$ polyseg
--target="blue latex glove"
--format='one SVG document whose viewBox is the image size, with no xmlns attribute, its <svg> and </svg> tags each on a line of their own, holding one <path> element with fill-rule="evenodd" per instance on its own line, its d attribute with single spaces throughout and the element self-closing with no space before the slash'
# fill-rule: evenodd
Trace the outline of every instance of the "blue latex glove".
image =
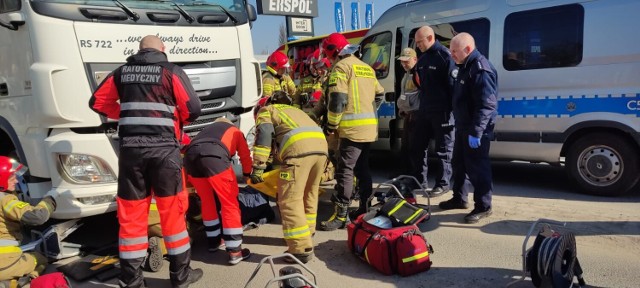
<svg viewBox="0 0 640 288">
<path fill-rule="evenodd" d="M 469 146 L 474 149 L 480 147 L 481 143 L 481 139 L 473 136 L 471 135 L 469 135 L 468 138 Z"/>
</svg>

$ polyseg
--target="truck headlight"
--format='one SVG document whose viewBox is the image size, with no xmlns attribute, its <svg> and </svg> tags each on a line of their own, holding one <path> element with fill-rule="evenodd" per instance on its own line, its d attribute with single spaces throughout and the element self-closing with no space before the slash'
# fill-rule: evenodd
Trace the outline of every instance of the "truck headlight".
<svg viewBox="0 0 640 288">
<path fill-rule="evenodd" d="M 80 184 L 107 183 L 116 181 L 117 177 L 108 165 L 100 158 L 83 154 L 59 154 L 59 162 L 60 166 L 64 172 L 63 177 L 70 182 Z"/>
</svg>

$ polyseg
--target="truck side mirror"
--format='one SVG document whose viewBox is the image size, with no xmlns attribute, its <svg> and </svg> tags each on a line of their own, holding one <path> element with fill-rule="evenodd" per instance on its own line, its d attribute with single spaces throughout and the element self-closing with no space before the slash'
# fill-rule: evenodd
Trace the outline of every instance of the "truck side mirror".
<svg viewBox="0 0 640 288">
<path fill-rule="evenodd" d="M 19 26 L 21 26 L 25 24 L 25 18 L 23 14 L 19 12 L 12 12 L 14 13 L 9 13 L 5 16 L 8 18 L 8 23 L 3 22 L 5 21 L 0 20 L 0 26 L 4 27 L 11 30 L 17 30 Z"/>
<path fill-rule="evenodd" d="M 253 21 L 257 20 L 257 15 L 256 8 L 252 5 L 247 3 L 246 8 L 249 21 L 253 22 Z"/>
</svg>

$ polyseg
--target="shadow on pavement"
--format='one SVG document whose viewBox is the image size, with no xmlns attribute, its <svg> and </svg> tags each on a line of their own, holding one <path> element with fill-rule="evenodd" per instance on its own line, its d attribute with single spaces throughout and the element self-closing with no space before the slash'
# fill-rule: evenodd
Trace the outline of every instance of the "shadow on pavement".
<svg viewBox="0 0 640 288">
<path fill-rule="evenodd" d="M 640 221 L 567 221 L 565 227 L 561 227 L 553 226 L 554 229 L 572 232 L 578 236 L 611 235 L 640 235 Z M 525 236 L 533 223 L 533 221 L 517 221 L 503 220 L 500 221 L 489 223 L 481 227 L 480 230 L 485 233 L 500 235 L 521 235 Z"/>
</svg>

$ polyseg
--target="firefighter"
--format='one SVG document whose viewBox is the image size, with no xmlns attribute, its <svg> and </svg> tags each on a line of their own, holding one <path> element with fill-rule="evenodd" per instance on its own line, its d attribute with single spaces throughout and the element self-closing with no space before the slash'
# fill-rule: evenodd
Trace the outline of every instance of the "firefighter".
<svg viewBox="0 0 640 288">
<path fill-rule="evenodd" d="M 168 62 L 164 45 L 158 36 L 148 35 L 141 40 L 138 53 L 127 58 L 127 63 L 119 67 L 106 77 L 94 93 L 89 102 L 90 108 L 102 115 L 112 119 L 119 119 L 118 134 L 120 138 L 119 172 L 117 197 L 119 229 L 119 255 L 121 267 L 120 287 L 144 287 L 141 267 L 148 248 L 147 223 L 151 197 L 155 197 L 160 216 L 163 239 L 167 249 L 170 263 L 170 277 L 173 287 L 186 287 L 202 278 L 202 269 L 190 269 L 191 250 L 189 236 L 186 228 L 185 213 L 188 208 L 188 197 L 181 170 L 180 142 L 181 128 L 200 116 L 201 104 L 186 74 L 180 67 Z"/>
<path fill-rule="evenodd" d="M 354 190 L 354 174 L 358 179 L 358 184 L 361 195 L 360 207 L 352 216 L 364 213 L 366 209 L 366 202 L 372 191 L 372 180 L 368 162 L 370 145 L 377 137 L 376 97 L 381 96 L 384 91 L 381 85 L 377 81 L 374 70 L 352 54 L 360 47 L 356 45 L 351 45 L 342 34 L 332 33 L 322 43 L 323 54 L 332 62 L 332 68 L 328 82 L 328 107 L 327 122 L 324 128 L 325 133 L 329 135 L 338 132 L 340 138 L 337 169 L 335 177 L 337 181 L 336 190 L 331 199 L 335 206 L 335 212 L 328 220 L 321 223 L 321 229 L 327 231 L 345 227 L 347 219 L 347 212 Z"/>
<path fill-rule="evenodd" d="M 268 58 L 266 63 L 267 67 L 267 71 L 262 74 L 263 92 L 263 97 L 271 97 L 275 91 L 282 91 L 290 96 L 295 94 L 296 90 L 295 84 L 291 78 L 286 73 L 290 66 L 288 57 L 283 53 L 279 51 L 274 51 Z"/>
<path fill-rule="evenodd" d="M 321 176 L 324 171 L 327 154 L 327 144 L 321 128 L 304 112 L 291 106 L 292 100 L 288 95 L 281 92 L 272 95 L 268 105 L 260 109 L 256 123 L 257 131 L 256 138 L 253 148 L 253 171 L 250 178 L 253 183 L 263 182 L 262 175 L 272 150 L 276 151 L 275 156 L 281 165 L 278 181 L 277 201 L 282 220 L 284 238 L 288 246 L 287 252 L 292 254 L 302 262 L 307 263 L 313 256 L 313 244 L 311 236 L 315 233 L 319 187 Z"/>
<path fill-rule="evenodd" d="M 238 153 L 242 166 L 243 174 L 246 178 L 251 175 L 252 163 L 250 153 L 244 134 L 228 119 L 220 117 L 200 132 L 186 149 L 184 164 L 187 175 L 200 197 L 202 205 L 202 217 L 208 241 L 208 248 L 211 253 L 219 250 L 223 239 L 229 256 L 228 264 L 234 265 L 250 256 L 250 250 L 241 247 L 243 233 L 240 208 L 238 201 L 239 190 L 235 173 L 232 167 L 232 157 Z M 218 216 L 218 210 L 216 206 L 216 198 L 220 201 L 221 220 Z"/>
<path fill-rule="evenodd" d="M 321 54 L 320 50 L 318 48 L 311 56 L 309 62 L 312 75 L 317 75 L 321 82 L 320 86 L 320 90 L 315 90 L 311 97 L 309 97 L 312 108 L 307 114 L 321 126 L 327 121 L 327 97 L 325 92 L 327 88 L 328 74 L 331 67 L 331 64 L 329 60 Z M 325 172 L 322 178 L 322 182 L 330 181 L 334 179 L 335 169 L 337 165 L 337 154 L 339 141 L 338 132 L 326 136 L 328 144 L 329 160 L 325 169 Z"/>
<path fill-rule="evenodd" d="M 309 55 L 306 61 L 307 67 L 308 65 L 309 74 L 301 80 L 301 82 L 296 91 L 293 98 L 293 106 L 299 108 L 308 113 L 312 111 L 319 101 L 323 92 L 324 84 L 327 79 L 327 70 L 330 66 L 329 62 L 326 58 L 322 58 L 319 49 Z"/>
<path fill-rule="evenodd" d="M 46 196 L 35 206 L 19 200 L 15 192 L 18 179 L 27 171 L 27 167 L 11 158 L 0 156 L 0 204 L 2 208 L 0 212 L 0 256 L 2 260 L 0 264 L 0 286 L 6 282 L 17 282 L 17 279 L 26 276 L 20 283 L 27 282 L 44 271 L 47 264 L 47 258 L 39 253 L 35 252 L 23 252 L 19 246 L 23 238 L 21 224 L 36 226 L 45 223 L 56 208 L 56 201 L 50 196 Z"/>
</svg>

